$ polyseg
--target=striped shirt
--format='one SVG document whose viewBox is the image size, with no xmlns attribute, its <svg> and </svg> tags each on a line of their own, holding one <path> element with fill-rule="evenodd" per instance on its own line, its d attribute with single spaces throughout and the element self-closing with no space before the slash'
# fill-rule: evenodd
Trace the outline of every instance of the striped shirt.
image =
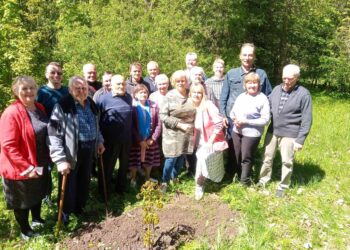
<svg viewBox="0 0 350 250">
<path fill-rule="evenodd" d="M 210 100 L 218 107 L 219 107 L 219 101 L 223 84 L 224 80 L 224 78 L 220 79 L 214 79 L 214 77 L 212 77 L 205 81 L 205 85 L 207 89 L 211 89 L 214 95 L 214 100 Z"/>
<path fill-rule="evenodd" d="M 281 95 L 279 104 L 278 108 L 278 112 L 279 114 L 282 110 L 290 95 L 290 93 L 286 92 L 282 87 L 282 93 Z"/>
</svg>

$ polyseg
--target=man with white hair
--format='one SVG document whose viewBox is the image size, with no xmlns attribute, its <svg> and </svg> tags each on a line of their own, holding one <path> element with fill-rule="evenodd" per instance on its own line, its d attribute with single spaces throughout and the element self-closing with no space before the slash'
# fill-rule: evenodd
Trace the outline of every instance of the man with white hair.
<svg viewBox="0 0 350 250">
<path fill-rule="evenodd" d="M 310 93 L 307 89 L 299 85 L 298 80 L 300 76 L 300 70 L 299 66 L 292 64 L 284 66 L 282 79 L 283 83 L 275 87 L 269 96 L 272 119 L 265 138 L 265 151 L 263 164 L 260 173 L 260 179 L 258 185 L 264 187 L 271 178 L 273 161 L 277 148 L 280 150 L 282 161 L 282 173 L 281 180 L 277 187 L 276 196 L 280 198 L 284 196 L 284 192 L 289 186 L 293 168 L 294 153 L 301 150 L 310 130 L 312 122 L 312 102 Z"/>
<path fill-rule="evenodd" d="M 149 61 L 147 65 L 147 71 L 149 75 L 144 78 L 143 80 L 149 85 L 150 89 L 150 94 L 156 91 L 157 91 L 157 86 L 155 82 L 155 79 L 158 74 L 159 76 L 159 72 L 160 72 L 158 63 L 155 61 Z"/>
</svg>

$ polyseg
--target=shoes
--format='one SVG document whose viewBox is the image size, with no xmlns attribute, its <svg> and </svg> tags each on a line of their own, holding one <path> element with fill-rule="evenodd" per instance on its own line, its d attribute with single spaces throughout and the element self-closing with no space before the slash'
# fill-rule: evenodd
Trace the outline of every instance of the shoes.
<svg viewBox="0 0 350 250">
<path fill-rule="evenodd" d="M 173 178 L 175 179 L 170 180 L 170 184 L 173 185 L 179 184 L 180 182 L 181 181 L 177 178 Z"/>
<path fill-rule="evenodd" d="M 162 183 L 160 187 L 160 191 L 164 194 L 166 193 L 167 189 L 167 183 Z"/>
<path fill-rule="evenodd" d="M 136 180 L 131 180 L 130 183 L 130 187 L 132 188 L 136 188 L 137 185 Z"/>
<path fill-rule="evenodd" d="M 33 219 L 31 224 L 31 228 L 35 230 L 36 229 L 44 226 L 45 222 L 42 218 L 36 218 L 38 219 Z"/>
<path fill-rule="evenodd" d="M 280 189 L 277 189 L 276 193 L 276 197 L 278 198 L 282 198 L 284 195 L 284 190 Z"/>
<path fill-rule="evenodd" d="M 197 200 L 197 201 L 202 199 L 204 195 L 204 187 L 202 186 L 196 185 L 195 194 L 195 200 Z"/>
<path fill-rule="evenodd" d="M 266 184 L 260 181 L 259 181 L 256 186 L 257 188 L 261 189 L 265 189 L 266 185 Z"/>
<path fill-rule="evenodd" d="M 30 230 L 25 233 L 21 232 L 20 236 L 23 240 L 27 241 L 32 238 L 39 236 L 39 234 L 35 233 L 33 232 L 35 231 Z"/>
<path fill-rule="evenodd" d="M 154 183 L 158 183 L 158 180 L 153 178 L 149 178 L 148 182 L 149 181 Z"/>
</svg>

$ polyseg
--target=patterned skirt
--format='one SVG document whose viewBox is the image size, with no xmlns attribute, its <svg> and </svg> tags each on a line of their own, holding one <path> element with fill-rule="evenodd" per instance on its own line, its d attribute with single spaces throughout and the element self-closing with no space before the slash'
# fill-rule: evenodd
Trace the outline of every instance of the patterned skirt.
<svg viewBox="0 0 350 250">
<path fill-rule="evenodd" d="M 145 157 L 145 161 L 143 162 L 143 166 L 158 167 L 160 166 L 160 153 L 158 144 L 155 141 L 152 146 L 151 146 L 146 150 Z M 133 145 L 130 150 L 129 157 L 129 168 L 141 168 L 141 147 L 138 145 Z"/>
</svg>

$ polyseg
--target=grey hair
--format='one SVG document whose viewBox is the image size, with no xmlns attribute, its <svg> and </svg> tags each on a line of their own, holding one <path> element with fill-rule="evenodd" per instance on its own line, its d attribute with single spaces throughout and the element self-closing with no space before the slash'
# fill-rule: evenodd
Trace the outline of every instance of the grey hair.
<svg viewBox="0 0 350 250">
<path fill-rule="evenodd" d="M 87 84 L 87 82 L 83 77 L 79 76 L 74 76 L 70 78 L 68 84 L 69 89 L 70 89 L 74 86 L 72 85 L 79 80 L 85 82 L 83 83 Z"/>
<path fill-rule="evenodd" d="M 167 81 L 169 84 L 169 79 L 166 74 L 160 74 L 155 77 L 155 82 L 156 84 L 161 81 Z"/>
<path fill-rule="evenodd" d="M 192 83 L 194 81 L 193 77 L 194 77 L 195 72 L 200 72 L 202 76 L 202 78 L 204 78 L 204 71 L 202 67 L 197 66 L 193 67 L 190 71 L 190 79 Z M 201 79 L 203 80 L 205 79 Z"/>
</svg>

